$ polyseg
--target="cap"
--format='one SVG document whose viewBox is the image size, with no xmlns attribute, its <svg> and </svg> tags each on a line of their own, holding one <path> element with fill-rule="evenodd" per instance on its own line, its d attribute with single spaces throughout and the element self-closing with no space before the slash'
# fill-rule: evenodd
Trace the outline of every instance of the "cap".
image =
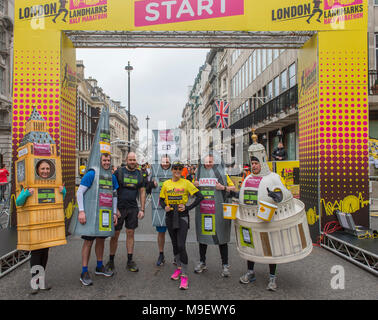
<svg viewBox="0 0 378 320">
<path fill-rule="evenodd" d="M 172 168 L 182 168 L 182 169 L 184 168 L 184 164 L 180 161 L 174 161 L 172 164 Z"/>
</svg>

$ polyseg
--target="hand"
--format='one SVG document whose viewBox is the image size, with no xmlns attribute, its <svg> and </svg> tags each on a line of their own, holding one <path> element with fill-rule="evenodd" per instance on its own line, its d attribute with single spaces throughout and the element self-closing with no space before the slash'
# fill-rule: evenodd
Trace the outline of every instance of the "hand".
<svg viewBox="0 0 378 320">
<path fill-rule="evenodd" d="M 195 182 L 193 183 L 195 187 L 199 187 L 199 181 L 195 180 L 197 181 L 193 181 Z"/>
<path fill-rule="evenodd" d="M 185 211 L 186 207 L 184 204 L 179 204 L 178 207 L 178 211 L 182 212 Z"/>
<path fill-rule="evenodd" d="M 78 219 L 81 224 L 85 224 L 86 222 L 86 216 L 85 211 L 79 211 Z"/>
<path fill-rule="evenodd" d="M 64 185 L 63 185 L 59 187 L 59 192 L 62 193 L 64 188 Z"/>
<path fill-rule="evenodd" d="M 275 202 L 281 202 L 283 198 L 282 192 L 274 192 L 269 190 L 269 188 L 267 188 L 268 196 L 272 198 Z"/>
<path fill-rule="evenodd" d="M 116 226 L 118 222 L 118 219 L 117 214 L 113 214 L 113 218 L 114 226 Z"/>
<path fill-rule="evenodd" d="M 158 184 L 154 179 L 153 182 L 156 189 L 158 185 Z"/>
<path fill-rule="evenodd" d="M 31 195 L 33 195 L 34 191 L 34 189 L 33 188 L 29 188 L 28 190 Z"/>
<path fill-rule="evenodd" d="M 220 190 L 221 191 L 225 190 L 224 186 L 221 184 L 217 182 L 216 185 L 216 190 Z"/>
<path fill-rule="evenodd" d="M 166 212 L 170 212 L 171 211 L 171 207 L 169 206 L 165 206 L 165 210 Z"/>
<path fill-rule="evenodd" d="M 117 210 L 117 218 L 121 218 L 121 214 L 118 208 Z"/>
<path fill-rule="evenodd" d="M 144 218 L 144 211 L 142 211 L 140 210 L 138 214 L 138 219 L 140 219 L 140 220 Z"/>
</svg>

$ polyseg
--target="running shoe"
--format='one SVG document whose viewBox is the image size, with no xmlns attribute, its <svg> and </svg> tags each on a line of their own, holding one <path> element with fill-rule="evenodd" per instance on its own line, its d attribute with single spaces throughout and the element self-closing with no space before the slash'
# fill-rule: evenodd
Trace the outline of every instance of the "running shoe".
<svg viewBox="0 0 378 320">
<path fill-rule="evenodd" d="M 114 272 L 115 268 L 114 261 L 111 261 L 109 260 L 105 267 L 105 270 L 108 272 Z"/>
<path fill-rule="evenodd" d="M 270 291 L 275 291 L 277 290 L 276 277 L 274 276 L 270 276 L 270 277 L 268 285 L 266 289 Z"/>
<path fill-rule="evenodd" d="M 83 274 L 82 272 L 80 279 L 81 283 L 85 286 L 89 286 L 93 284 L 93 282 L 89 274 L 89 272 L 84 272 Z"/>
<path fill-rule="evenodd" d="M 156 263 L 157 266 L 161 266 L 164 265 L 165 261 L 165 259 L 164 255 L 160 254 Z"/>
<path fill-rule="evenodd" d="M 135 262 L 133 261 L 128 261 L 127 264 L 126 268 L 130 271 L 133 272 L 138 272 L 139 270 Z"/>
<path fill-rule="evenodd" d="M 246 274 L 245 274 L 239 278 L 240 283 L 245 284 L 249 284 L 247 283 L 254 282 L 256 280 L 254 271 L 248 270 Z"/>
<path fill-rule="evenodd" d="M 186 276 L 181 276 L 181 279 L 179 289 L 186 290 L 188 289 L 188 277 Z"/>
<path fill-rule="evenodd" d="M 95 272 L 96 275 L 102 275 L 106 277 L 110 277 L 114 275 L 114 272 L 109 270 L 106 270 L 105 266 L 103 265 L 102 264 L 101 268 L 96 267 Z"/>
<path fill-rule="evenodd" d="M 176 269 L 174 273 L 172 274 L 171 279 L 174 280 L 179 280 L 180 276 L 182 272 L 182 270 L 180 269 Z"/>
<path fill-rule="evenodd" d="M 196 267 L 195 266 L 194 272 L 197 273 L 201 273 L 205 271 L 207 271 L 207 267 L 205 263 L 201 262 L 200 261 Z"/>
<path fill-rule="evenodd" d="M 222 271 L 221 273 L 222 277 L 229 277 L 230 275 L 230 266 L 228 264 L 224 264 L 222 267 Z"/>
</svg>

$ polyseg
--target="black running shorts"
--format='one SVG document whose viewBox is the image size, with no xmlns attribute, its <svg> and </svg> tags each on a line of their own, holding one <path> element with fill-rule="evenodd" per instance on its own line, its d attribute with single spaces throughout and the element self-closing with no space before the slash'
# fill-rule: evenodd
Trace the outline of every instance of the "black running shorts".
<svg viewBox="0 0 378 320">
<path fill-rule="evenodd" d="M 128 207 L 130 208 L 125 208 L 119 209 L 121 215 L 122 216 L 118 218 L 118 222 L 116 226 L 115 225 L 115 230 L 118 231 L 122 229 L 124 223 L 126 229 L 136 229 L 138 226 L 138 217 L 139 209 L 134 207 Z"/>
</svg>

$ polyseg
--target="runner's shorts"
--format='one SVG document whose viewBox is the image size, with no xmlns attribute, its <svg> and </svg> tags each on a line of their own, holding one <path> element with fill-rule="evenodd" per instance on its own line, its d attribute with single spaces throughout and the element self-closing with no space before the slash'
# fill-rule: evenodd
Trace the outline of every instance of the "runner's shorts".
<svg viewBox="0 0 378 320">
<path fill-rule="evenodd" d="M 92 241 L 96 239 L 96 238 L 105 239 L 108 237 L 98 236 L 100 237 L 92 236 L 86 236 L 84 235 L 80 237 L 84 240 Z"/>
<path fill-rule="evenodd" d="M 165 233 L 167 231 L 167 227 L 165 226 L 156 226 L 156 231 L 160 233 Z"/>
<path fill-rule="evenodd" d="M 122 216 L 118 218 L 118 222 L 114 229 L 119 232 L 122 228 L 123 224 L 125 224 L 125 228 L 128 229 L 136 229 L 138 226 L 138 218 L 139 208 L 130 207 L 129 208 L 125 208 L 119 209 L 121 215 Z"/>
</svg>

